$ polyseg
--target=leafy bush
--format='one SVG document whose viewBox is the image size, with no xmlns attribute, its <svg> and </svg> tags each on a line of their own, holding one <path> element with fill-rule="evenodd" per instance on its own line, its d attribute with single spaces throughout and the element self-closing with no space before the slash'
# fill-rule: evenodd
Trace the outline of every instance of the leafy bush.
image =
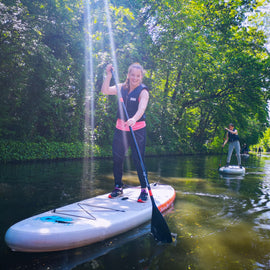
<svg viewBox="0 0 270 270">
<path fill-rule="evenodd" d="M 1 140 L 0 143 L 0 161 L 4 162 L 15 161 L 41 160 L 67 159 L 71 159 L 95 156 L 95 157 L 104 156 L 102 157 L 109 156 L 111 153 L 107 149 L 102 149 L 98 146 L 93 147 L 82 142 L 67 143 L 61 142 L 48 142 L 45 140 L 41 142 L 21 142 L 17 141 Z"/>
</svg>

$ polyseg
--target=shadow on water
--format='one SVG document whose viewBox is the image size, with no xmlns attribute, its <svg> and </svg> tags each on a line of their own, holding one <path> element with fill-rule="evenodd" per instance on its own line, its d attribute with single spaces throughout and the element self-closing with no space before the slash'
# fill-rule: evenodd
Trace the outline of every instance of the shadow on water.
<svg viewBox="0 0 270 270">
<path fill-rule="evenodd" d="M 150 224 L 146 224 L 134 230 L 114 238 L 86 247 L 67 251 L 37 254 L 19 253 L 10 251 L 4 243 L 4 235 L 9 226 L 16 222 L 40 212 L 110 191 L 113 183 L 111 160 L 94 160 L 95 165 L 88 163 L 95 169 L 84 170 L 83 161 L 45 162 L 26 164 L 13 164 L 1 165 L 0 171 L 1 219 L 1 251 L 0 258 L 3 269 L 147 269 L 270 269 L 270 175 L 270 156 L 261 157 L 251 156 L 245 161 L 246 175 L 242 176 L 223 176 L 218 173 L 219 156 L 179 156 L 173 157 L 146 158 L 146 165 L 148 169 L 150 182 L 159 182 L 172 185 L 176 191 L 176 198 L 174 207 L 165 217 L 172 232 L 177 234 L 177 240 L 174 244 L 160 245 L 154 240 L 150 233 Z M 125 172 L 124 180 L 127 185 L 139 185 L 135 171 Z"/>
</svg>

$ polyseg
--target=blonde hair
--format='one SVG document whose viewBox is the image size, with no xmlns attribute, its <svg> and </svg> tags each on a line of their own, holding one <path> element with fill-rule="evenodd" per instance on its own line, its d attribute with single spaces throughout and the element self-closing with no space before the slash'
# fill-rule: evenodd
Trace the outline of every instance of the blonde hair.
<svg viewBox="0 0 270 270">
<path fill-rule="evenodd" d="M 125 89 L 129 89 L 130 86 L 128 76 L 132 70 L 133 69 L 135 68 L 140 70 L 142 75 L 142 77 L 144 77 L 145 71 L 142 66 L 143 65 L 141 65 L 138 63 L 134 63 L 130 65 L 128 69 L 128 73 L 125 83 L 124 81 L 124 85 L 123 85 Z"/>
</svg>

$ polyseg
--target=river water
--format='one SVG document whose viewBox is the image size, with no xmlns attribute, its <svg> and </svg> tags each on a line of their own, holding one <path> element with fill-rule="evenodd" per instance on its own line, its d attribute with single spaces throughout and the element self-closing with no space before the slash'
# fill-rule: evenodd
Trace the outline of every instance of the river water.
<svg viewBox="0 0 270 270">
<path fill-rule="evenodd" d="M 42 162 L 0 165 L 0 231 L 1 237 L 0 252 L 0 259 L 1 269 L 74 269 L 78 270 L 89 269 L 176 269 L 270 269 L 270 156 L 266 155 L 259 156 L 253 155 L 243 160 L 243 164 L 246 168 L 245 176 L 224 177 L 217 172 L 220 161 L 225 164 L 225 156 L 198 156 L 147 157 L 145 161 L 150 182 L 157 182 L 172 185 L 177 193 L 174 207 L 164 216 L 171 231 L 176 235 L 175 240 L 172 244 L 161 244 L 156 242 L 150 233 L 150 222 L 127 233 L 96 244 L 68 251 L 45 253 L 21 253 L 11 251 L 4 242 L 4 235 L 6 231 L 12 224 L 30 216 L 74 202 L 111 191 L 113 186 L 112 163 L 111 159 L 96 160 L 89 162 L 79 160 L 67 161 Z M 124 173 L 125 184 L 132 185 L 138 185 L 136 174 L 132 169 Z"/>
</svg>

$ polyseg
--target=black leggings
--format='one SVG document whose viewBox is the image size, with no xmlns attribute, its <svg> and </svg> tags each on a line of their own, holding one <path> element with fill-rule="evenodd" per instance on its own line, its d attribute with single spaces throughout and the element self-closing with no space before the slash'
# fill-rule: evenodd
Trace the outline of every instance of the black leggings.
<svg viewBox="0 0 270 270">
<path fill-rule="evenodd" d="M 141 188 L 146 188 L 146 184 L 141 166 L 139 158 L 137 153 L 135 144 L 130 131 L 122 131 L 116 128 L 114 133 L 113 144 L 113 168 L 115 183 L 116 186 L 123 187 L 122 179 L 123 171 L 123 167 L 125 156 L 129 146 L 131 147 L 133 162 L 136 167 L 141 186 Z M 146 140 L 146 127 L 138 130 L 134 131 L 134 133 L 143 162 L 144 162 L 144 156 Z"/>
</svg>

